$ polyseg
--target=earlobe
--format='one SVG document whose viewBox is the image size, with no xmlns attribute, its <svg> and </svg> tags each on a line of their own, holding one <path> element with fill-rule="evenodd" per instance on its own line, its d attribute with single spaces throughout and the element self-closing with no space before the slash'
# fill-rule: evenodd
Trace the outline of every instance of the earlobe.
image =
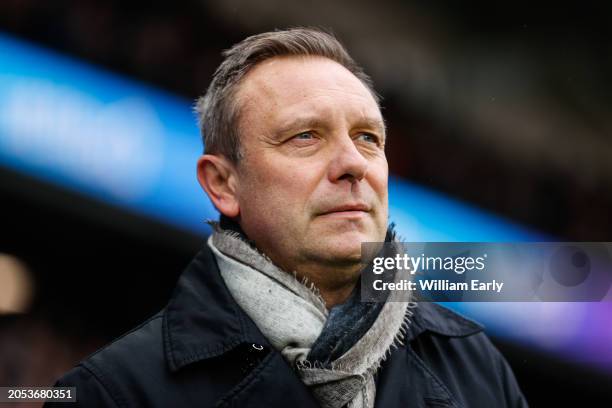
<svg viewBox="0 0 612 408">
<path fill-rule="evenodd" d="M 238 216 L 240 211 L 237 195 L 236 187 L 236 173 L 234 165 L 222 156 L 207 154 L 200 156 L 197 165 L 197 177 L 200 184 L 203 189 L 209 197 L 215 207 L 224 215 L 231 218 Z"/>
</svg>

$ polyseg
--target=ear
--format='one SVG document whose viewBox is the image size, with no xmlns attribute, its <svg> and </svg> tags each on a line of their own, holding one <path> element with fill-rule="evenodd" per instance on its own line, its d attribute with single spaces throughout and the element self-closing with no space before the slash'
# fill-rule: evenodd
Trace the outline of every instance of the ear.
<svg viewBox="0 0 612 408">
<path fill-rule="evenodd" d="M 225 157 L 216 155 L 206 154 L 200 157 L 197 164 L 197 176 L 199 183 L 211 200 L 214 206 L 224 215 L 231 218 L 238 216 L 240 211 L 237 195 L 237 173 L 233 164 Z"/>
</svg>

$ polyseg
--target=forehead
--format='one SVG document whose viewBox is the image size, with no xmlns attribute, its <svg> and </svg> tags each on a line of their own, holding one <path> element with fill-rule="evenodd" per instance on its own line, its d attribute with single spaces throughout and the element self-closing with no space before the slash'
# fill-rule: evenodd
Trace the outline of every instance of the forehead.
<svg viewBox="0 0 612 408">
<path fill-rule="evenodd" d="M 339 63 L 323 57 L 297 56 L 283 56 L 269 59 L 256 65 L 241 81 L 236 96 L 241 109 L 241 115 L 250 116 L 254 114 L 260 119 L 269 120 L 283 120 L 298 114 L 304 114 L 304 109 L 310 112 L 341 113 L 348 117 L 352 116 L 361 119 L 383 120 L 379 108 L 369 89 L 354 75 Z"/>
</svg>

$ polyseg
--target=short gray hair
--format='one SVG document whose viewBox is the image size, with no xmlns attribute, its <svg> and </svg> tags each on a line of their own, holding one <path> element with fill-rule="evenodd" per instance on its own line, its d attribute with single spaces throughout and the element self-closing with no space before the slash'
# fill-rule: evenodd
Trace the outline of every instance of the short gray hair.
<svg viewBox="0 0 612 408">
<path fill-rule="evenodd" d="M 322 30 L 313 28 L 292 28 L 292 29 L 272 31 L 250 36 L 222 53 L 224 59 L 213 75 L 213 79 L 204 95 L 197 100 L 195 110 L 206 154 L 222 154 L 236 164 L 241 158 L 240 140 L 238 123 L 240 106 L 234 99 L 241 79 L 257 64 L 271 58 L 279 56 L 318 56 L 327 58 L 341 64 L 359 79 L 370 91 L 377 103 L 381 100 L 373 88 L 371 79 L 352 58 L 342 44 L 331 34 Z"/>
</svg>

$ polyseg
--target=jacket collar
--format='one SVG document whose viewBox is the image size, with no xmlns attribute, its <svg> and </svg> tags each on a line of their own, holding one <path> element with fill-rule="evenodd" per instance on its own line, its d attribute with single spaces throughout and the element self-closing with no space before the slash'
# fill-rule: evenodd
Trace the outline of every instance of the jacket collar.
<svg viewBox="0 0 612 408">
<path fill-rule="evenodd" d="M 164 313 L 163 324 L 164 349 L 169 368 L 173 371 L 191 363 L 221 355 L 244 343 L 251 343 L 269 346 L 268 342 L 253 322 L 238 305 L 231 295 L 222 278 L 214 255 L 208 246 L 204 245 L 182 274 Z M 449 337 L 463 337 L 482 331 L 482 326 L 446 308 L 434 303 L 422 302 L 415 309 L 406 336 L 407 343 L 426 331 Z"/>
<path fill-rule="evenodd" d="M 240 308 L 232 297 L 221 276 L 214 255 L 206 244 L 183 272 L 168 304 L 165 309 L 163 324 L 164 349 L 170 370 L 175 371 L 188 364 L 221 355 L 243 343 L 268 344 L 264 337 L 254 324 Z"/>
<path fill-rule="evenodd" d="M 475 334 L 483 330 L 483 326 L 468 318 L 441 305 L 431 302 L 419 302 L 412 317 L 412 324 L 409 325 L 405 341 L 409 342 L 426 331 L 440 335 L 450 337 L 463 337 Z"/>
</svg>

